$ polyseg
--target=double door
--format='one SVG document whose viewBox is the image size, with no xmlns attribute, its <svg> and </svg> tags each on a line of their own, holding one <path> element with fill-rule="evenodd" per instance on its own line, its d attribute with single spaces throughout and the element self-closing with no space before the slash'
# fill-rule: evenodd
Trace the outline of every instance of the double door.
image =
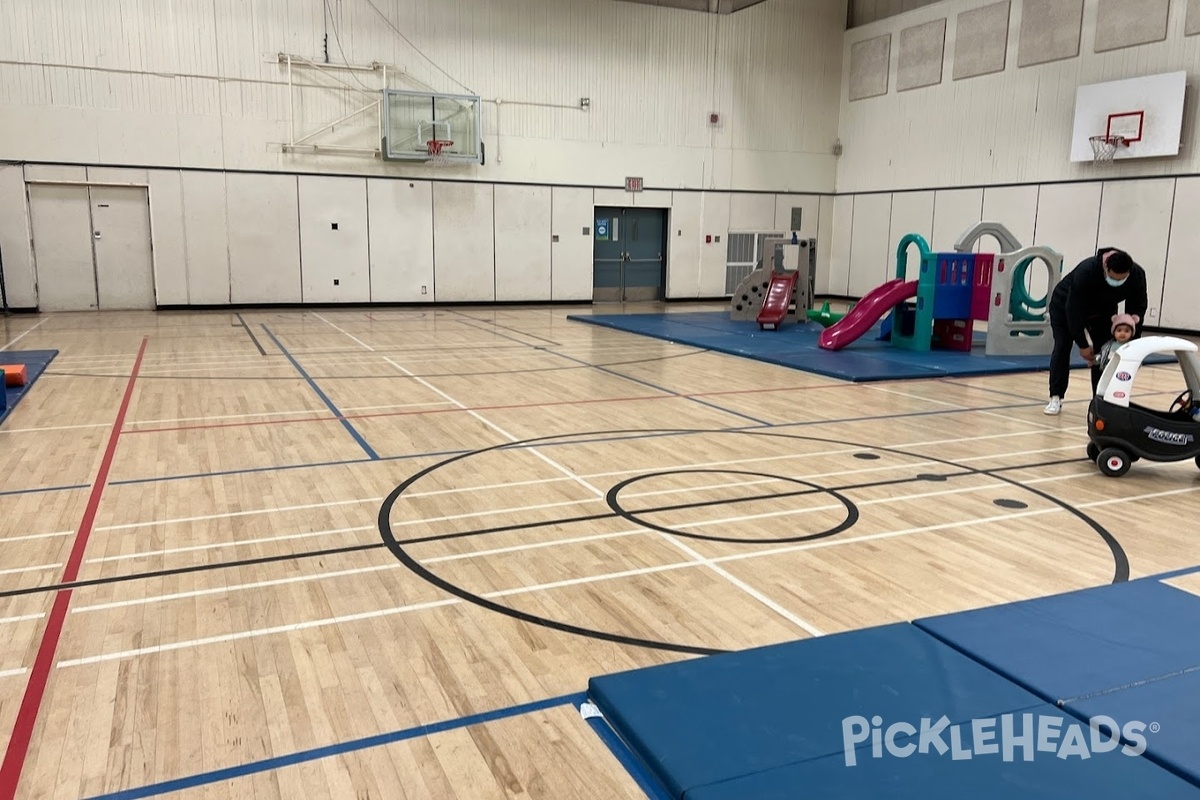
<svg viewBox="0 0 1200 800">
<path fill-rule="evenodd" d="M 666 250 L 666 209 L 640 207 L 630 208 L 597 207 L 595 212 L 593 283 L 593 301 L 598 302 L 642 302 L 660 300 L 665 296 Z"/>
<path fill-rule="evenodd" d="M 155 298 L 148 197 L 148 190 L 144 187 L 39 183 L 32 183 L 28 186 L 39 306 L 40 311 L 58 311 L 151 309 L 155 307 Z"/>
</svg>

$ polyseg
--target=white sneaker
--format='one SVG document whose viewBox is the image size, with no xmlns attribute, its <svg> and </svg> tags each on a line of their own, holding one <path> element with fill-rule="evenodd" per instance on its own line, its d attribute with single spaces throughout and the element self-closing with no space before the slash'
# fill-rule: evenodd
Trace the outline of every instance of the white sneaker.
<svg viewBox="0 0 1200 800">
<path fill-rule="evenodd" d="M 1062 399 L 1056 396 L 1052 396 L 1044 410 L 1045 415 L 1057 415 L 1061 412 Z"/>
</svg>

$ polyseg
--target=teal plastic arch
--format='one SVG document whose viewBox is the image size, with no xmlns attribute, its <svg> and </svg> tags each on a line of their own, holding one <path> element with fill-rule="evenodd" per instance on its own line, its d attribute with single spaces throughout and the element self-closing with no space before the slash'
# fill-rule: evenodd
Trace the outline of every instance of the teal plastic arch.
<svg viewBox="0 0 1200 800">
<path fill-rule="evenodd" d="M 1015 321 L 1041 321 L 1045 319 L 1044 311 L 1048 304 L 1048 295 L 1036 300 L 1030 295 L 1026 287 L 1026 274 L 1030 265 L 1037 260 L 1041 260 L 1039 256 L 1031 255 L 1021 260 L 1014 268 L 1010 296 L 1009 313 Z"/>
<path fill-rule="evenodd" d="M 896 270 L 895 277 L 903 280 L 906 279 L 908 252 L 909 246 L 913 243 L 917 244 L 921 265 L 927 264 L 932 253 L 931 249 L 924 237 L 916 233 L 908 233 L 898 242 L 896 253 Z"/>
</svg>

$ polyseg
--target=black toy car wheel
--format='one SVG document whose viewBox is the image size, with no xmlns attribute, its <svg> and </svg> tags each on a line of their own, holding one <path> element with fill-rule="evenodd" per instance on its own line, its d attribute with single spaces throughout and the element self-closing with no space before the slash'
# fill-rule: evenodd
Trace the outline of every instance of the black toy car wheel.
<svg viewBox="0 0 1200 800">
<path fill-rule="evenodd" d="M 1096 461 L 1099 456 L 1100 450 L 1099 446 L 1093 442 L 1089 442 L 1087 446 L 1087 456 L 1089 461 Z"/>
<path fill-rule="evenodd" d="M 1198 455 L 1195 459 L 1195 460 L 1197 467 L 1200 467 L 1200 455 Z"/>
<path fill-rule="evenodd" d="M 1098 466 L 1104 475 L 1111 477 L 1120 477 L 1130 470 L 1131 460 L 1126 452 L 1118 448 L 1107 448 L 1100 452 L 1096 460 Z"/>
</svg>

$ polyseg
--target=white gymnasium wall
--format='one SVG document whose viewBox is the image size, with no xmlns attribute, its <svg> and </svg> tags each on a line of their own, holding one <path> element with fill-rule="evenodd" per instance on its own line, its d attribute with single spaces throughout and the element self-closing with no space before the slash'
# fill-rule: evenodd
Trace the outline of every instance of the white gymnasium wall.
<svg viewBox="0 0 1200 800">
<path fill-rule="evenodd" d="M 668 299 L 711 298 L 724 295 L 728 231 L 788 230 L 792 207 L 804 209 L 800 236 L 818 236 L 818 280 L 824 283 L 831 255 L 821 237 L 832 237 L 832 197 L 814 195 L 676 191 L 651 191 L 630 195 L 621 190 L 331 176 L 29 165 L 0 167 L 0 202 L 8 202 L 21 213 L 0 216 L 10 306 L 29 309 L 38 303 L 31 255 L 25 187 L 47 180 L 149 185 L 157 303 L 163 306 L 300 303 L 381 303 L 590 301 L 592 294 L 592 229 L 596 204 L 662 207 L 668 215 L 667 290 Z"/>
<path fill-rule="evenodd" d="M 931 247 L 945 252 L 968 226 L 982 218 L 1002 222 L 1024 243 L 1047 245 L 1063 253 L 1068 271 L 1102 245 L 1126 248 L 1149 273 L 1148 325 L 1200 331 L 1200 296 L 1191 256 L 1196 246 L 1196 173 L 1200 173 L 1200 145 L 1197 141 L 1195 82 L 1200 75 L 1200 35 L 1185 35 L 1186 2 L 1170 2 L 1163 40 L 1096 53 L 1100 0 L 1083 0 L 1078 53 L 1054 61 L 1018 67 L 1022 16 L 1027 0 L 1009 1 L 1003 70 L 955 80 L 958 15 L 996 6 L 995 0 L 946 0 L 848 30 L 844 36 L 840 139 L 845 149 L 838 163 L 837 197 L 833 202 L 829 292 L 859 296 L 880 282 L 881 229 L 887 231 L 888 276 L 894 268 L 894 247 L 904 233 L 914 231 L 930 237 Z M 1182 145 L 1179 157 L 1127 160 L 1103 167 L 1069 161 L 1076 86 L 1182 69 L 1189 72 Z M 940 81 L 898 91 L 901 33 L 944 19 L 946 23 Z M 857 52 L 861 64 L 868 63 L 854 45 L 889 35 L 886 91 L 876 95 L 867 70 L 851 75 L 851 60 Z M 1164 6 L 1151 0 L 1131 0 L 1118 11 L 1136 16 Z M 1044 8 L 1065 13 L 1075 3 L 1062 0 Z M 995 253 L 996 243 L 988 238 L 975 249 Z M 933 198 L 931 221 L 924 206 Z M 882 213 L 890 198 L 890 215 Z"/>
<path fill-rule="evenodd" d="M 958 14 L 993 5 L 993 0 L 947 0 L 845 31 L 844 43 L 839 135 L 844 149 L 837 166 L 837 190 L 840 194 L 867 191 L 1094 179 L 1098 171 L 1094 164 L 1069 161 L 1077 86 L 1181 70 L 1189 72 L 1182 148 L 1179 157 L 1123 160 L 1102 169 L 1102 177 L 1200 173 L 1200 151 L 1196 139 L 1196 80 L 1200 75 L 1200 35 L 1185 35 L 1186 2 L 1170 2 L 1164 40 L 1095 53 L 1099 0 L 1083 0 L 1078 55 L 1044 63 L 1018 67 L 1022 14 L 1027 0 L 1009 0 L 1007 41 L 1003 71 L 955 79 Z M 904 30 L 942 19 L 946 22 L 940 83 L 899 91 L 897 85 L 901 66 L 900 39 Z M 891 36 L 887 93 L 851 101 L 851 56 L 856 44 L 885 35 Z M 1129 13 L 1161 4 L 1155 0 L 1126 0 Z M 1060 0 L 1064 10 L 1073 0 Z"/>
<path fill-rule="evenodd" d="M 649 187 L 832 191 L 842 33 L 845 25 L 845 0 L 769 0 L 730 16 L 609 0 L 372 0 L 386 20 L 365 0 L 6 0 L 0 11 L 0 160 L 439 177 L 430 167 L 389 164 L 370 157 L 281 152 L 280 142 L 308 133 L 351 112 L 378 96 L 383 71 L 330 74 L 310 67 L 293 67 L 291 89 L 281 52 L 321 63 L 327 33 L 329 63 L 387 64 L 390 87 L 479 94 L 483 99 L 483 136 L 489 157 L 485 166 L 452 169 L 453 179 L 618 186 L 625 175 L 643 175 Z M 377 148 L 377 118 L 368 114 L 350 119 L 318 142 Z M 401 31 L 429 58 L 422 57 L 391 26 Z"/>
<path fill-rule="evenodd" d="M 124 0 L 11 0 L 0 7 L 0 161 L 24 162 L 26 172 L 66 170 L 81 181 L 101 175 L 149 183 L 159 304 L 591 299 L 591 204 L 656 205 L 670 209 L 668 296 L 682 298 L 724 295 L 725 241 L 730 225 L 770 229 L 797 198 L 805 198 L 805 236 L 814 235 L 821 216 L 818 194 L 833 190 L 844 3 L 840 0 L 770 0 L 733 15 L 714 15 L 607 0 L 466 0 L 450 3 L 375 0 L 381 11 L 438 65 L 416 55 L 363 0 L 330 0 L 330 61 L 387 63 L 392 87 L 461 91 L 458 80 L 483 97 L 486 165 L 440 170 L 358 156 L 282 152 L 279 143 L 331 121 L 362 104 L 362 94 L 313 68 L 294 70 L 291 90 L 279 52 L 317 58 L 326 32 L 324 0 L 180 0 L 166 5 Z M 0 231 L 12 306 L 36 304 L 36 273 L 28 238 L 28 210 L 20 165 L 0 171 Z M 328 142 L 375 147 L 376 123 L 366 115 L 340 125 Z M 619 186 L 626 175 L 643 175 L 648 191 L 633 195 L 592 186 Z M 379 73 L 357 72 L 347 81 L 373 89 L 381 85 Z M 822 241 L 817 250 L 823 267 L 830 253 Z M 578 109 L 579 97 L 590 97 L 590 110 Z"/>
</svg>

